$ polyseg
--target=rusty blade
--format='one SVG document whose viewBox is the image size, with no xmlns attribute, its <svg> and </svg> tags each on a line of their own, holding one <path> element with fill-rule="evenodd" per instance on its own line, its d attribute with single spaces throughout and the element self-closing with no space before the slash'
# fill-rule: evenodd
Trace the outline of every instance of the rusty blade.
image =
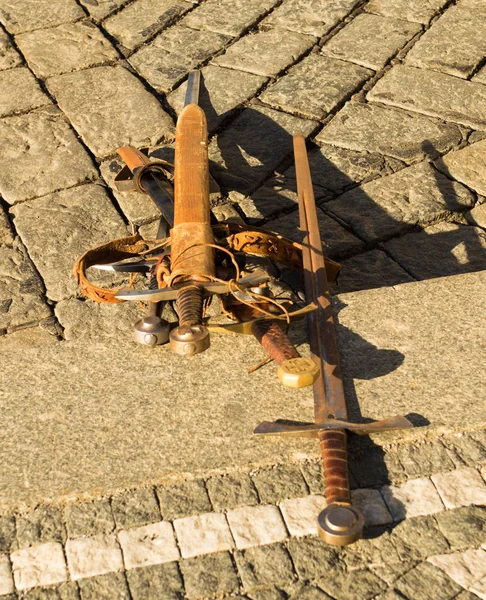
<svg viewBox="0 0 486 600">
<path fill-rule="evenodd" d="M 309 314 L 309 339 L 312 356 L 320 368 L 321 375 L 313 385 L 315 420 L 318 423 L 331 419 L 347 420 L 347 411 L 340 366 L 337 341 L 323 253 L 318 223 L 311 177 L 304 138 L 297 135 L 294 139 L 294 146 L 300 221 L 300 227 L 306 234 L 302 246 L 306 300 L 317 305 L 317 311 Z"/>
</svg>

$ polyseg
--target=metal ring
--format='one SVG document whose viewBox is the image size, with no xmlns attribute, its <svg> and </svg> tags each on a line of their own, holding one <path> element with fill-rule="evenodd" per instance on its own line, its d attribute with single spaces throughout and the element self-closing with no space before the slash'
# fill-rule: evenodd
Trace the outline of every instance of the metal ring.
<svg viewBox="0 0 486 600">
<path fill-rule="evenodd" d="M 149 171 L 157 171 L 163 174 L 165 178 L 169 181 L 168 171 L 167 166 L 174 166 L 169 163 L 161 162 L 151 162 L 146 164 L 141 167 L 137 168 L 133 174 L 133 183 L 137 190 L 143 193 L 147 193 L 143 186 L 141 182 L 141 178 L 143 174 Z"/>
</svg>

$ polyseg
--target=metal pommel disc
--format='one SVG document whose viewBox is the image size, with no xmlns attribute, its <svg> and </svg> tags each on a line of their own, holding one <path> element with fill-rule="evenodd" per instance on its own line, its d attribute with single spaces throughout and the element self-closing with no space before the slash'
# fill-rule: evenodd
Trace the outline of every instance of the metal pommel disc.
<svg viewBox="0 0 486 600">
<path fill-rule="evenodd" d="M 364 524 L 364 518 L 360 511 L 350 505 L 330 504 L 318 515 L 318 534 L 325 542 L 332 545 L 343 546 L 350 544 L 361 538 Z"/>
<path fill-rule="evenodd" d="M 318 379 L 320 372 L 319 368 L 315 362 L 310 358 L 300 357 L 288 359 L 279 366 L 277 373 L 280 382 L 287 387 L 294 388 L 300 388 L 311 385 Z"/>
<path fill-rule="evenodd" d="M 157 316 L 147 316 L 135 323 L 135 341 L 145 345 L 153 346 L 166 343 L 169 339 L 169 335 L 170 327 L 168 322 Z"/>
<path fill-rule="evenodd" d="M 181 325 L 172 330 L 170 334 L 170 347 L 172 352 L 176 354 L 190 357 L 196 354 L 204 351 L 210 347 L 210 339 L 209 332 L 206 326 L 197 324 L 193 325 Z"/>
</svg>

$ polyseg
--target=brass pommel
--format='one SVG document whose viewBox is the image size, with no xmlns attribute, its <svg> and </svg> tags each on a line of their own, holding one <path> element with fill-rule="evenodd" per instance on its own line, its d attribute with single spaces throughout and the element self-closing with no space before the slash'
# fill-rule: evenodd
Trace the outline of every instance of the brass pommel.
<svg viewBox="0 0 486 600">
<path fill-rule="evenodd" d="M 170 334 L 170 348 L 173 353 L 189 357 L 204 351 L 210 347 L 210 339 L 209 332 L 206 326 L 198 324 L 192 325 L 181 325 L 172 330 Z"/>
<path fill-rule="evenodd" d="M 279 367 L 277 373 L 280 382 L 287 387 L 294 388 L 299 388 L 311 385 L 318 379 L 320 372 L 319 368 L 311 358 L 298 357 L 289 359 L 282 363 Z"/>
<path fill-rule="evenodd" d="M 360 511 L 351 505 L 343 504 L 330 504 L 318 515 L 318 534 L 325 542 L 332 545 L 343 546 L 353 543 L 362 537 L 364 522 L 364 518 Z"/>
</svg>

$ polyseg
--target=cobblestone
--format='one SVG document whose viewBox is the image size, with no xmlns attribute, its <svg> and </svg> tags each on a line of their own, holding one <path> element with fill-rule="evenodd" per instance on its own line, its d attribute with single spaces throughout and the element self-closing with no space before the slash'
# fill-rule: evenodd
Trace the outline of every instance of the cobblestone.
<svg viewBox="0 0 486 600">
<path fill-rule="evenodd" d="M 180 555 L 176 544 L 172 525 L 168 522 L 159 522 L 118 532 L 118 537 L 123 553 L 124 563 L 127 569 L 131 569 L 141 567 L 173 561 L 178 559 Z"/>
<path fill-rule="evenodd" d="M 25 66 L 0 72 L 0 85 L 3 91 L 0 103 L 0 117 L 6 116 L 14 113 L 28 111 L 38 108 L 47 106 L 51 104 L 51 100 L 42 91 L 29 70 Z"/>
<path fill-rule="evenodd" d="M 479 7 L 468 9 L 459 4 L 448 9 L 419 40 L 407 55 L 406 63 L 412 66 L 435 70 L 466 79 L 476 68 L 486 53 L 485 30 L 481 25 L 486 17 L 486 10 Z"/>
<path fill-rule="evenodd" d="M 192 7 L 190 3 L 183 0 L 161 0 L 156 4 L 148 0 L 137 0 L 137 2 L 130 4 L 115 15 L 107 19 L 104 24 L 108 32 L 119 40 L 126 48 L 133 49 L 148 39 L 152 37 L 174 20 Z"/>
<path fill-rule="evenodd" d="M 407 518 L 411 518 L 423 515 L 428 515 L 443 511 L 444 507 L 440 498 L 432 482 L 427 478 L 419 478 L 421 479 L 410 480 L 404 483 L 400 486 L 385 486 L 382 491 L 385 501 L 393 517 L 395 521 Z"/>
<path fill-rule="evenodd" d="M 460 225 L 442 222 L 424 229 L 387 242 L 385 248 L 395 260 L 417 279 L 427 279 L 447 275 L 470 272 L 483 269 L 485 264 L 486 234 L 482 229 L 468 225 Z M 423 253 L 421 259 L 418 261 L 418 253 Z"/>
<path fill-rule="evenodd" d="M 289 542 L 289 550 L 297 573 L 300 578 L 304 580 L 314 580 L 322 575 L 322 573 L 329 572 L 334 569 L 338 568 L 340 557 L 337 552 L 333 547 L 323 544 L 319 537 L 291 538 Z"/>
<path fill-rule="evenodd" d="M 365 529 L 365 537 L 345 549 L 341 561 L 352 571 L 366 567 L 371 569 L 375 568 L 376 573 L 383 579 L 383 573 L 377 571 L 378 568 L 387 573 L 391 570 L 390 577 L 395 579 L 402 574 L 401 570 L 396 568 L 396 565 L 400 565 L 402 562 L 389 533 L 383 526 Z"/>
<path fill-rule="evenodd" d="M 268 76 L 275 76 L 292 63 L 315 43 L 315 39 L 311 36 L 293 32 L 285 32 L 280 29 L 272 29 L 247 35 L 239 40 L 228 49 L 225 54 L 215 59 L 213 63 L 217 65 L 249 72 L 257 75 Z"/>
<path fill-rule="evenodd" d="M 10 69 L 22 65 L 22 60 L 20 56 L 13 46 L 8 35 L 0 28 L 0 70 Z"/>
<path fill-rule="evenodd" d="M 360 238 L 370 242 L 381 240 L 404 233 L 413 226 L 423 223 L 426 224 L 445 216 L 453 211 L 459 211 L 474 204 L 474 198 L 468 190 L 459 184 L 451 181 L 436 171 L 427 163 L 420 163 L 379 180 L 367 183 L 342 195 L 341 197 L 326 204 L 326 210 L 346 222 Z"/>
<path fill-rule="evenodd" d="M 425 2 L 422 0 L 371 0 L 366 4 L 365 9 L 370 12 L 381 14 L 385 16 L 406 19 L 413 22 L 428 24 L 438 11 L 446 4 L 448 0 L 428 0 Z"/>
<path fill-rule="evenodd" d="M 7 556 L 0 554 L 0 595 L 10 594 L 14 592 L 14 585 L 11 567 L 10 562 Z"/>
<path fill-rule="evenodd" d="M 372 75 L 372 71 L 350 63 L 330 57 L 317 54 L 311 54 L 295 66 L 290 69 L 288 73 L 264 91 L 259 99 L 275 108 L 311 118 L 320 119 L 324 117 L 350 96 Z"/>
<path fill-rule="evenodd" d="M 157 488 L 157 494 L 159 501 L 161 514 L 164 519 L 173 519 L 211 511 L 211 504 L 206 489 L 202 480 L 195 480 L 193 481 L 188 481 L 173 485 Z"/>
<path fill-rule="evenodd" d="M 89 538 L 67 539 L 65 550 L 70 574 L 72 580 L 78 580 L 120 571 L 124 569 L 122 554 L 114 535 L 99 535 Z"/>
<path fill-rule="evenodd" d="M 184 588 L 177 562 L 173 562 L 137 569 L 131 569 L 126 574 L 129 584 L 131 595 L 133 600 L 177 600 Z"/>
<path fill-rule="evenodd" d="M 280 544 L 269 545 L 252 548 L 245 550 L 236 552 L 235 558 L 241 580 L 244 588 L 248 590 L 258 586 L 266 586 L 274 584 L 283 584 L 292 582 L 295 577 L 291 560 L 287 550 Z"/>
<path fill-rule="evenodd" d="M 125 577 L 123 573 L 112 573 L 79 581 L 81 594 L 81 600 L 109 600 L 112 598 L 119 600 L 131 600 Z"/>
<path fill-rule="evenodd" d="M 16 34 L 32 30 L 55 26 L 67 22 L 76 20 L 85 16 L 84 12 L 78 4 L 73 0 L 37 0 L 34 6 L 29 0 L 4 0 L 0 9 L 0 20 L 9 33 Z"/>
<path fill-rule="evenodd" d="M 258 471 L 252 474 L 252 479 L 257 489 L 261 503 L 276 503 L 287 498 L 300 497 L 307 494 L 307 487 L 298 467 L 293 465 L 280 465 L 274 468 Z"/>
<path fill-rule="evenodd" d="M 231 549 L 234 545 L 233 539 L 224 514 L 216 513 L 205 514 L 177 519 L 173 522 L 176 533 L 182 557 L 189 558 L 200 555 L 224 551 Z"/>
<path fill-rule="evenodd" d="M 310 34 L 318 37 L 322 37 L 352 10 L 358 2 L 358 0 L 337 0 L 330 3 L 325 0 L 286 0 L 263 21 L 262 25 L 267 26 L 276 26 L 306 34 Z"/>
<path fill-rule="evenodd" d="M 230 593 L 237 591 L 239 587 L 239 583 L 235 568 L 232 561 L 231 556 L 227 551 L 214 554 L 185 560 L 181 561 L 180 565 L 184 580 L 186 593 L 188 598 L 199 598 Z"/>
<path fill-rule="evenodd" d="M 486 67 L 483 67 L 473 76 L 472 81 L 479 83 L 486 83 Z"/>
<path fill-rule="evenodd" d="M 123 237 L 127 234 L 124 225 L 102 187 L 97 185 L 86 185 L 57 193 L 13 207 L 12 212 L 15 216 L 15 226 L 25 242 L 30 255 L 45 282 L 48 297 L 58 301 L 78 294 L 78 286 L 71 273 L 74 262 L 88 249 L 104 243 L 109 240 Z M 102 275 L 94 273 L 91 281 L 102 281 Z"/>
<path fill-rule="evenodd" d="M 486 542 L 486 508 L 482 507 L 466 507 L 449 511 L 445 511 L 435 516 L 440 530 L 450 545 L 452 549 L 457 550 L 467 549 L 471 547 L 477 547 Z"/>
<path fill-rule="evenodd" d="M 287 538 L 287 530 L 285 526 L 280 512 L 277 507 L 269 505 L 245 507 L 235 509 L 228 512 L 227 516 L 233 538 L 238 549 L 244 549 L 265 544 L 283 541 Z"/>
<path fill-rule="evenodd" d="M 337 600 L 368 600 L 386 589 L 384 584 L 378 577 L 368 570 L 364 569 L 354 571 L 351 578 L 345 571 L 336 571 L 332 578 L 323 578 L 318 580 L 318 585 L 324 589 L 330 595 Z"/>
<path fill-rule="evenodd" d="M 427 559 L 432 564 L 445 572 L 451 579 L 466 589 L 486 575 L 486 552 L 480 548 L 478 549 L 471 549 L 461 553 L 448 554 L 432 556 Z"/>
<path fill-rule="evenodd" d="M 66 534 L 60 510 L 54 507 L 40 506 L 32 512 L 17 518 L 16 523 L 16 533 L 19 547 L 32 546 L 35 544 L 47 542 L 65 542 Z"/>
<path fill-rule="evenodd" d="M 80 0 L 80 2 L 88 11 L 91 16 L 96 20 L 100 20 L 106 17 L 127 3 L 127 0 Z"/>
<path fill-rule="evenodd" d="M 382 447 L 372 447 L 363 451 L 353 452 L 350 466 L 350 470 L 357 482 L 357 487 L 369 488 L 379 488 L 385 484 L 404 477 L 404 471 L 396 453 L 391 452 L 385 453 Z"/>
<path fill-rule="evenodd" d="M 142 48 L 130 57 L 130 62 L 139 73 L 158 91 L 167 92 L 173 89 L 187 74 L 190 70 L 197 67 L 220 49 L 231 39 L 227 36 L 207 31 L 197 31 L 180 24 L 169 29 L 159 36 L 149 45 Z"/>
<path fill-rule="evenodd" d="M 452 152 L 441 158 L 434 163 L 439 170 L 449 177 L 464 184 L 478 193 L 486 196 L 486 176 L 482 167 L 486 159 L 486 140 L 478 142 L 458 151 Z"/>
<path fill-rule="evenodd" d="M 40 196 L 90 180 L 98 175 L 90 158 L 76 138 L 73 131 L 64 120 L 55 114 L 50 114 L 48 110 L 0 120 L 0 134 L 6 150 L 0 158 L 0 194 L 10 204 Z"/>
<path fill-rule="evenodd" d="M 422 563 L 410 571 L 395 583 L 395 588 L 407 598 L 414 598 L 414 600 L 425 600 L 429 598 L 430 590 L 434 589 L 434 597 L 438 600 L 448 600 L 455 597 L 463 589 L 456 584 L 444 573 L 432 565 L 426 563 Z"/>
<path fill-rule="evenodd" d="M 321 460 L 316 462 L 305 462 L 301 464 L 301 470 L 311 495 L 319 495 L 323 494 L 325 487 L 322 464 Z"/>
<path fill-rule="evenodd" d="M 427 442 L 416 444 L 408 444 L 400 447 L 398 456 L 400 461 L 404 468 L 406 476 L 409 478 L 429 476 L 435 473 L 454 469 L 454 464 L 449 455 L 444 445 L 439 442 L 428 443 Z"/>
<path fill-rule="evenodd" d="M 154 493 L 153 489 L 142 489 L 131 491 L 123 495 L 114 497 L 111 502 L 112 511 L 116 524 L 118 528 L 137 527 L 156 522 L 160 520 L 160 514 L 157 502 Z"/>
<path fill-rule="evenodd" d="M 112 532 L 115 526 L 110 505 L 108 501 L 96 501 L 94 502 L 68 505 L 66 508 L 66 519 L 68 535 L 71 539 L 82 536 L 92 536 L 98 534 L 104 534 Z"/>
<path fill-rule="evenodd" d="M 0 552 L 6 554 L 16 549 L 17 549 L 18 545 L 16 537 L 16 525 L 14 517 L 10 516 L 6 516 L 4 517 L 0 517 Z"/>
<path fill-rule="evenodd" d="M 242 473 L 240 474 L 231 474 L 220 477 L 214 477 L 207 480 L 206 485 L 211 502 L 216 511 L 220 511 L 237 508 L 241 506 L 250 506 L 258 503 L 258 496 L 250 478 L 247 474 Z"/>
<path fill-rule="evenodd" d="M 303 498 L 295 498 L 283 501 L 280 505 L 280 509 L 284 518 L 285 524 L 291 536 L 317 535 L 317 518 L 319 514 L 326 506 L 326 502 L 324 496 L 314 495 L 310 495 Z"/>
<path fill-rule="evenodd" d="M 80 600 L 77 582 L 67 582 L 62 584 L 58 585 L 41 588 L 34 588 L 23 593 L 22 599 L 29 600 Z M 17 600 L 17 596 L 14 598 L 6 598 L 1 600 Z"/>
<path fill-rule="evenodd" d="M 396 65 L 384 75 L 367 95 L 369 100 L 394 106 L 472 127 L 473 129 L 486 130 L 486 87 L 478 83 L 462 80 L 446 74 L 432 71 L 428 71 L 401 65 Z"/>
<path fill-rule="evenodd" d="M 377 153 L 387 155 L 408 163 L 436 157 L 438 153 L 446 152 L 461 142 L 462 137 L 459 128 L 452 124 L 444 124 L 419 115 L 413 116 L 397 110 L 392 110 L 373 105 L 348 103 L 315 138 L 318 143 L 330 144 L 356 151 Z"/>
<path fill-rule="evenodd" d="M 11 554 L 12 566 L 15 583 L 17 589 L 22 590 L 44 585 L 48 585 L 62 582 L 67 579 L 67 573 L 62 544 L 55 542 L 48 542 L 28 548 L 20 549 L 15 551 Z"/>
<path fill-rule="evenodd" d="M 432 555 L 448 552 L 450 549 L 448 541 L 438 526 L 437 519 L 431 516 L 408 519 L 397 524 L 390 533 L 390 539 L 397 551 L 401 561 L 420 561 Z"/>
<path fill-rule="evenodd" d="M 99 65 L 106 62 L 118 59 L 119 55 L 116 51 L 95 25 L 89 21 L 82 21 L 75 23 L 64 24 L 54 28 L 22 34 L 16 37 L 16 42 L 36 75 L 43 78 L 76 70 Z"/>
<path fill-rule="evenodd" d="M 456 434 L 444 437 L 442 440 L 443 444 L 453 453 L 453 460 L 460 466 L 466 465 L 469 466 L 474 466 L 478 464 L 486 463 L 486 448 L 470 434 L 466 433 L 467 434 Z"/>
<path fill-rule="evenodd" d="M 389 524 L 393 522 L 393 518 L 388 510 L 380 493 L 378 490 L 368 489 L 359 489 L 352 491 L 352 497 L 353 505 L 357 507 L 362 513 L 365 521 L 365 526 L 376 526 Z"/>
<path fill-rule="evenodd" d="M 96 67 L 91 69 L 53 77 L 47 80 L 47 85 L 56 98 L 59 104 L 87 145 L 96 155 L 102 157 L 113 153 L 120 146 L 129 144 L 137 146 L 153 145 L 162 138 L 172 138 L 174 131 L 172 120 L 161 108 L 159 103 L 129 71 L 121 67 Z M 123 90 L 123 102 L 120 101 L 120 90 Z"/>
<path fill-rule="evenodd" d="M 476 505 L 481 505 L 486 506 L 486 485 L 484 481 L 477 470 L 472 468 L 464 468 L 446 473 L 439 473 L 431 477 L 447 509 L 457 508 L 465 506 Z"/>
<path fill-rule="evenodd" d="M 399 19 L 393 19 L 371 14 L 364 13 L 359 15 L 349 24 L 337 33 L 323 48 L 323 53 L 376 70 L 380 69 L 415 35 L 421 30 L 422 26 Z"/>
</svg>

